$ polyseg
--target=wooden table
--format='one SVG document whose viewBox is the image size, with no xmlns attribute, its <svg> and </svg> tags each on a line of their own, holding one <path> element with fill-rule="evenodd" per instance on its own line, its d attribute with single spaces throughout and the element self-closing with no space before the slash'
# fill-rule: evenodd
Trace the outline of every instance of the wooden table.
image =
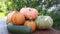
<svg viewBox="0 0 60 34">
<path fill-rule="evenodd" d="M 56 30 L 52 28 L 51 29 L 41 30 L 37 30 L 31 34 L 60 34 L 60 31 L 58 30 Z M 11 34 L 11 33 L 10 32 L 10 34 Z"/>
<path fill-rule="evenodd" d="M 56 30 L 52 28 L 50 29 L 42 30 L 38 30 L 32 34 L 60 34 L 60 31 Z"/>
</svg>

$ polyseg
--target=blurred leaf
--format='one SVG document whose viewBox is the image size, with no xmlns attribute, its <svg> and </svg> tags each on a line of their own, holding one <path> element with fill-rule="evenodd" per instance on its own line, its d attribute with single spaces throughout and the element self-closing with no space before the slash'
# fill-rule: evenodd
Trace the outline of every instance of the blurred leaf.
<svg viewBox="0 0 60 34">
<path fill-rule="evenodd" d="M 4 18 L 5 16 L 5 14 L 4 13 L 0 13 L 0 18 Z"/>
</svg>

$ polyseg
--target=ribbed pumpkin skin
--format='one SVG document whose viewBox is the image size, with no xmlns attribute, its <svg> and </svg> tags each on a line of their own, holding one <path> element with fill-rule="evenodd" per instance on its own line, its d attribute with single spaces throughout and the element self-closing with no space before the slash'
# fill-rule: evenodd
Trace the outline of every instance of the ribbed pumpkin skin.
<svg viewBox="0 0 60 34">
<path fill-rule="evenodd" d="M 19 13 L 14 13 L 12 16 L 12 23 L 16 25 L 19 25 L 24 24 L 25 20 L 25 19 L 24 15 L 18 12 Z"/>
<path fill-rule="evenodd" d="M 38 15 L 38 11 L 36 9 L 32 8 L 22 8 L 20 11 L 20 13 L 24 14 L 27 19 L 31 19 L 29 18 L 35 19 Z"/>
<path fill-rule="evenodd" d="M 14 11 L 12 12 L 7 15 L 7 19 L 6 22 L 7 24 L 11 22 L 11 18 L 14 13 L 16 12 Z"/>
<path fill-rule="evenodd" d="M 53 23 L 53 21 L 51 17 L 49 16 L 38 16 L 35 21 L 36 24 L 38 29 L 50 29 L 48 28 L 52 27 Z"/>
<path fill-rule="evenodd" d="M 25 20 L 24 26 L 32 27 L 31 28 L 33 33 L 36 29 L 36 25 L 34 21 L 31 21 L 27 20 L 26 22 Z"/>
</svg>

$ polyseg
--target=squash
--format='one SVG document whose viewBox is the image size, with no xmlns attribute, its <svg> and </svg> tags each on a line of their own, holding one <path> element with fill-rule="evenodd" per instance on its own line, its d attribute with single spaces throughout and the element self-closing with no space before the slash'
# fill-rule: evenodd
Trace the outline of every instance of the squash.
<svg viewBox="0 0 60 34">
<path fill-rule="evenodd" d="M 31 20 L 27 20 L 26 22 L 25 20 L 24 26 L 27 26 L 31 28 L 33 33 L 36 29 L 36 25 L 35 22 Z"/>
<path fill-rule="evenodd" d="M 24 24 L 25 20 L 25 19 L 24 15 L 18 12 L 17 12 L 12 15 L 12 19 L 11 19 L 13 24 L 17 25 L 21 25 Z"/>
<path fill-rule="evenodd" d="M 8 13 L 6 22 L 7 24 L 11 22 L 11 18 L 12 16 L 15 12 L 16 11 L 11 11 L 13 12 Z"/>
<path fill-rule="evenodd" d="M 31 19 L 29 18 L 35 19 L 38 15 L 38 11 L 37 10 L 33 8 L 28 8 L 30 7 L 26 8 L 27 7 L 23 8 L 20 10 L 20 13 L 24 14 L 27 19 Z"/>
<path fill-rule="evenodd" d="M 38 29 L 48 29 L 52 27 L 53 23 L 53 19 L 49 16 L 38 16 L 35 20 L 35 22 L 37 26 Z"/>
<path fill-rule="evenodd" d="M 13 34 L 32 34 L 31 28 L 26 26 L 18 26 L 14 25 L 11 23 L 10 22 L 7 26 L 8 31 Z"/>
</svg>

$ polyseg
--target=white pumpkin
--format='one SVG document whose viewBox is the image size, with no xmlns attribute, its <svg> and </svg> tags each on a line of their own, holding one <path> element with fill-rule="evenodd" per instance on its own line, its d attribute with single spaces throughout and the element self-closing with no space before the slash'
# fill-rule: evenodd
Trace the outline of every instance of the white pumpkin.
<svg viewBox="0 0 60 34">
<path fill-rule="evenodd" d="M 53 23 L 53 19 L 49 16 L 38 16 L 35 20 L 35 22 L 37 26 L 38 29 L 47 29 L 52 27 Z"/>
</svg>

